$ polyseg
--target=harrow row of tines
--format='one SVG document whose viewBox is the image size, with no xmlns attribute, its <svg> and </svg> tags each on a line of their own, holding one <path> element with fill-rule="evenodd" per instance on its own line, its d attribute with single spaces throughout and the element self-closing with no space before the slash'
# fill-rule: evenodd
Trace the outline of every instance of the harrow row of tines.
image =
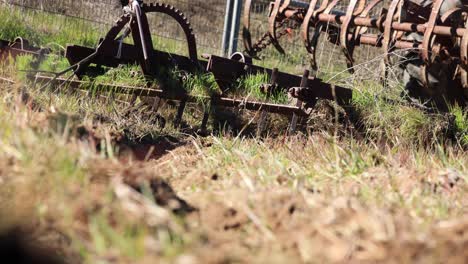
<svg viewBox="0 0 468 264">
<path fill-rule="evenodd" d="M 351 90 L 345 88 L 324 83 L 320 79 L 309 76 L 309 71 L 305 70 L 303 76 L 295 75 L 254 65 L 249 57 L 241 53 L 233 54 L 230 59 L 214 55 L 204 55 L 202 59 L 198 59 L 196 40 L 189 22 L 185 15 L 177 9 L 167 4 L 156 3 L 148 4 L 133 0 L 132 6 L 124 8 L 125 12 L 117 21 L 95 48 L 73 45 L 68 46 L 65 56 L 72 67 L 53 76 L 35 75 L 33 81 L 48 85 L 56 85 L 73 88 L 99 87 L 100 90 L 115 93 L 154 98 L 179 102 L 175 123 L 180 124 L 187 103 L 206 101 L 211 106 L 206 108 L 201 125 L 201 131 L 205 130 L 210 112 L 216 107 L 230 107 L 259 112 L 261 121 L 259 125 L 260 133 L 264 125 L 267 113 L 274 113 L 290 117 L 290 125 L 287 130 L 292 133 L 300 120 L 305 120 L 318 98 L 332 100 L 343 106 L 349 105 L 352 95 Z M 186 37 L 189 56 L 183 56 L 154 49 L 150 27 L 146 15 L 151 13 L 162 13 L 170 16 L 180 25 Z M 187 74 L 209 73 L 213 75 L 216 82 L 222 92 L 208 96 L 192 95 L 181 89 L 168 88 L 163 86 L 155 88 L 152 84 L 152 80 L 164 77 L 157 74 L 163 69 L 170 68 L 181 72 L 182 77 Z M 123 64 L 139 64 L 145 77 L 148 81 L 148 87 L 135 87 L 105 84 L 92 85 L 79 79 L 86 75 L 96 74 L 96 69 L 103 67 L 116 67 Z M 240 78 L 258 74 L 268 75 L 271 81 L 262 85 L 262 90 L 266 96 L 279 92 L 290 93 L 293 98 L 292 104 L 279 104 L 249 100 L 244 98 L 235 99 L 229 97 L 230 85 Z M 47 51 L 26 45 L 24 40 L 19 39 L 10 43 L 2 43 L 0 50 L 4 57 L 8 55 L 16 56 L 22 53 L 33 55 L 40 60 L 41 56 L 46 56 Z M 66 71 L 71 71 L 78 79 L 64 78 Z M 127 44 L 122 41 L 128 36 L 132 36 L 134 44 Z"/>
<path fill-rule="evenodd" d="M 276 0 L 270 3 L 270 7 L 268 15 L 268 31 L 255 42 L 252 41 L 251 20 L 255 0 L 246 0 L 243 24 L 243 36 L 246 53 L 255 58 L 267 46 L 272 45 L 281 53 L 286 52 L 281 44 L 280 38 L 295 29 L 299 30 L 305 48 L 309 56 L 311 67 L 316 71 L 319 67 L 317 60 L 317 48 L 322 32 L 326 32 L 329 41 L 340 46 L 346 59 L 348 70 L 353 73 L 355 60 L 353 55 L 356 47 L 362 45 L 371 45 L 382 49 L 383 62 L 381 71 L 384 81 L 391 62 L 391 55 L 399 50 L 412 51 L 419 54 L 422 62 L 419 79 L 425 89 L 426 94 L 435 96 L 440 95 L 463 100 L 463 94 L 468 97 L 468 5 L 463 1 L 434 0 L 432 5 L 421 6 L 414 3 L 419 1 L 394 0 L 390 1 L 380 0 L 350 0 L 344 10 L 334 9 L 343 2 L 339 0 L 311 0 L 309 5 L 296 6 L 298 1 L 284 0 Z M 453 79 L 457 79 L 463 89 L 455 90 L 444 87 L 435 87 L 430 83 L 431 67 L 436 64 L 454 68 L 451 72 Z"/>
<path fill-rule="evenodd" d="M 372 10 L 381 4 L 381 0 L 374 0 L 369 3 L 359 0 L 351 0 L 345 13 L 332 10 L 337 5 L 338 0 L 320 2 L 312 0 L 308 8 L 290 6 L 291 1 L 272 1 L 269 16 L 269 31 L 256 43 L 252 43 L 250 31 L 250 9 L 253 1 L 247 0 L 245 7 L 244 28 L 243 32 L 246 52 L 232 54 L 230 59 L 214 55 L 203 55 L 201 60 L 198 56 L 195 36 L 187 17 L 177 9 L 167 4 L 155 3 L 149 4 L 134 0 L 131 5 L 124 7 L 124 13 L 114 24 L 95 48 L 74 45 L 68 46 L 65 55 L 71 66 L 67 69 L 52 76 L 34 76 L 35 82 L 76 88 L 91 87 L 80 79 L 87 75 L 96 75 L 103 66 L 112 68 L 124 64 L 139 64 L 148 83 L 148 87 L 135 87 L 101 84 L 101 90 L 135 96 L 152 97 L 179 102 L 175 123 L 180 124 L 187 103 L 203 101 L 209 101 L 210 106 L 205 109 L 201 129 L 205 130 L 210 112 L 216 107 L 234 107 L 260 112 L 260 132 L 266 119 L 266 113 L 277 113 L 290 117 L 289 131 L 295 130 L 299 120 L 305 120 L 319 99 L 333 100 L 346 110 L 351 110 L 352 90 L 327 83 L 316 77 L 310 76 L 309 70 L 305 69 L 302 76 L 287 73 L 254 65 L 252 59 L 267 46 L 271 44 L 281 52 L 285 52 L 279 41 L 286 27 L 300 28 L 306 49 L 309 53 L 313 70 L 318 67 L 315 61 L 316 45 L 322 31 L 326 31 L 334 43 L 342 47 L 348 61 L 348 68 L 352 71 L 354 47 L 363 44 L 378 46 L 384 49 L 385 61 L 389 63 L 389 55 L 394 49 L 409 48 L 416 49 L 424 60 L 421 72 L 424 80 L 429 74 L 431 63 L 445 63 L 458 66 L 454 73 L 466 92 L 468 32 L 465 27 L 466 21 L 465 7 L 452 9 L 440 15 L 439 9 L 445 1 L 436 1 L 430 10 L 429 19 L 424 23 L 400 22 L 403 0 L 394 0 L 387 10 L 382 11 L 378 17 L 368 17 Z M 160 13 L 168 15 L 178 23 L 186 36 L 188 56 L 164 52 L 154 48 L 150 28 L 147 17 L 149 13 Z M 221 92 L 207 96 L 193 95 L 182 89 L 176 89 L 163 86 L 154 88 L 152 80 L 168 77 L 160 74 L 165 69 L 177 69 L 182 79 L 191 74 L 207 73 L 212 74 Z M 240 78 L 258 74 L 269 75 L 270 82 L 262 85 L 261 90 L 267 97 L 272 94 L 287 93 L 293 99 L 292 104 L 277 104 L 240 99 L 229 98 L 230 86 Z M 33 55 L 38 61 L 47 54 L 47 50 L 32 47 L 25 41 L 20 38 L 13 42 L 0 42 L 0 58 L 24 53 Z M 424 35 L 421 42 L 406 39 L 404 32 L 415 32 Z M 123 40 L 131 35 L 134 44 L 126 44 Z M 378 29 L 381 33 L 372 34 L 366 33 L 371 28 Z M 465 100 L 463 96 L 454 94 L 453 98 Z M 69 78 L 62 78 L 68 72 L 72 72 Z M 79 80 L 70 80 L 73 75 Z M 450 92 L 442 96 L 449 98 Z M 315 29 L 312 34 L 310 29 Z"/>
</svg>

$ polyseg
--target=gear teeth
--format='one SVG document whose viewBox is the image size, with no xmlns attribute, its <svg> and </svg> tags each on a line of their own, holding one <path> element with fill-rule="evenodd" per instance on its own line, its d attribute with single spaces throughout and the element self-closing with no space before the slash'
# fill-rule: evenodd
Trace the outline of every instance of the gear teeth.
<svg viewBox="0 0 468 264">
<path fill-rule="evenodd" d="M 188 28 L 191 33 L 189 34 L 194 35 L 193 30 L 191 26 L 191 24 L 188 20 L 188 19 L 182 11 L 169 4 L 161 3 L 158 2 L 154 3 L 144 4 L 146 10 L 144 11 L 149 12 L 159 12 L 168 14 L 172 13 L 179 17 L 181 19 L 175 19 L 179 22 L 185 24 Z M 167 12 L 169 11 L 170 13 Z"/>
<path fill-rule="evenodd" d="M 157 2 L 155 3 L 144 4 L 142 8 L 144 12 L 149 13 L 156 12 L 166 14 L 170 16 L 176 20 L 183 29 L 186 35 L 188 44 L 189 46 L 189 50 L 195 50 L 192 57 L 196 57 L 196 46 L 195 35 L 190 23 L 188 19 L 184 13 L 180 10 L 169 4 Z M 195 60 L 197 58 L 191 58 Z"/>
</svg>

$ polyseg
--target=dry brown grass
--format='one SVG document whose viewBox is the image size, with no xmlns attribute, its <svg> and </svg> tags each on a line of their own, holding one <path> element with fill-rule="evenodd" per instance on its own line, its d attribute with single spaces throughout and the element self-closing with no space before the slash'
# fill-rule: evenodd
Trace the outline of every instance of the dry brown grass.
<svg viewBox="0 0 468 264">
<path fill-rule="evenodd" d="M 294 262 L 387 262 L 410 263 L 440 262 L 449 259 L 462 264 L 466 259 L 466 233 L 458 231 L 466 226 L 466 169 L 448 169 L 430 154 L 403 149 L 394 155 L 392 150 L 382 152 L 373 147 L 355 146 L 353 153 L 345 154 L 350 146 L 344 142 L 338 143 L 339 151 L 335 154 L 333 144 L 317 137 L 306 143 L 299 139 L 288 140 L 283 144 L 270 142 L 264 143 L 248 140 L 231 145 L 233 141 L 193 142 L 199 147 L 177 150 L 156 163 L 157 170 L 168 177 L 180 194 L 200 209 L 192 224 L 206 232 L 210 242 L 207 252 L 219 252 L 213 256 L 216 263 L 226 259 L 244 262 L 261 262 L 265 260 L 283 262 L 287 259 Z M 349 167 L 358 166 L 359 161 L 352 159 L 347 155 L 363 155 L 363 168 L 354 170 Z M 460 166 L 467 162 L 462 153 L 453 153 Z M 419 155 L 429 155 L 419 160 L 414 157 Z M 200 146 L 213 144 L 207 149 Z"/>
<path fill-rule="evenodd" d="M 429 115 L 404 103 L 388 105 L 375 99 L 371 91 L 358 86 L 356 100 L 365 130 L 359 139 L 346 131 L 335 132 L 342 127 L 330 113 L 317 113 L 313 118 L 322 118 L 328 125 L 313 124 L 313 131 L 292 137 L 285 137 L 279 132 L 274 137 L 254 138 L 235 133 L 203 138 L 184 134 L 170 126 L 162 130 L 155 125 L 145 123 L 144 111 L 123 115 L 128 105 L 110 105 L 109 101 L 77 95 L 72 96 L 66 91 L 39 91 L 16 79 L 10 68 L 2 67 L 0 73 L 14 79 L 18 84 L 1 84 L 0 119 L 0 201 L 1 227 L 19 226 L 32 234 L 34 240 L 51 248 L 68 263 L 285 263 L 466 263 L 468 259 L 468 213 L 467 209 L 468 173 L 466 149 L 457 139 L 444 135 L 445 116 Z M 131 146 L 122 144 L 121 138 L 153 131 L 155 136 L 149 143 L 133 141 Z M 161 112 L 174 116 L 174 109 L 169 107 Z M 247 119 L 254 118 L 255 112 L 242 116 Z M 195 119 L 186 114 L 188 125 Z"/>
</svg>

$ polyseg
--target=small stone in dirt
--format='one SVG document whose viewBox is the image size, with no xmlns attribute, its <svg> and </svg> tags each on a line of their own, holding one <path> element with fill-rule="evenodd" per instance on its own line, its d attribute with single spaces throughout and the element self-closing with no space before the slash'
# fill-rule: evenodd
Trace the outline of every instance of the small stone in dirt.
<svg viewBox="0 0 468 264">
<path fill-rule="evenodd" d="M 321 192 L 320 190 L 314 187 L 311 187 L 307 188 L 307 191 L 313 194 L 320 194 Z"/>
<path fill-rule="evenodd" d="M 278 184 L 282 185 L 288 183 L 289 179 L 288 177 L 284 175 L 279 175 L 281 176 L 278 176 L 276 180 L 278 183 Z"/>
<path fill-rule="evenodd" d="M 290 206 L 288 210 L 289 214 L 292 215 L 293 215 L 296 210 L 296 206 L 294 204 Z"/>
<path fill-rule="evenodd" d="M 224 214 L 225 217 L 232 217 L 237 215 L 237 210 L 234 209 L 234 208 L 230 208 L 226 210 Z"/>
<path fill-rule="evenodd" d="M 148 183 L 152 193 L 154 200 L 158 205 L 163 207 L 167 207 L 174 213 L 182 216 L 197 210 L 195 207 L 193 207 L 184 200 L 177 196 L 171 186 L 164 181 L 160 178 L 151 178 Z M 125 183 L 127 184 L 137 191 L 141 193 L 143 192 L 143 187 L 145 183 L 143 182 L 130 179 L 125 179 Z"/>
<path fill-rule="evenodd" d="M 215 181 L 219 180 L 219 175 L 216 173 L 215 173 L 211 176 L 211 180 Z"/>
<path fill-rule="evenodd" d="M 453 169 L 448 169 L 448 170 L 444 172 L 439 175 L 439 180 L 441 184 L 448 187 L 453 188 L 460 182 L 464 179 L 462 177 L 460 174 L 457 170 Z"/>
</svg>

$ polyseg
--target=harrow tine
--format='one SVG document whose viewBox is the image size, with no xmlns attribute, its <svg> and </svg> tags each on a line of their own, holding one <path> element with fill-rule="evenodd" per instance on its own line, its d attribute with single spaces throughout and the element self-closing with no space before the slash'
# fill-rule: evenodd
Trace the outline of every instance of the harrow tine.
<svg viewBox="0 0 468 264">
<path fill-rule="evenodd" d="M 398 8 L 403 2 L 402 0 L 392 0 L 392 1 L 386 15 L 384 26 L 383 40 L 382 47 L 384 51 L 384 59 L 382 65 L 382 72 L 383 76 L 382 80 L 385 85 L 388 75 L 387 67 L 389 66 L 390 62 L 390 53 L 393 51 L 395 42 L 395 33 L 392 27 L 392 23 L 394 22 L 394 18 L 397 12 Z"/>
<path fill-rule="evenodd" d="M 299 116 L 295 114 L 293 114 L 289 127 L 288 132 L 289 135 L 291 135 L 295 133 L 297 128 L 297 124 L 299 119 Z M 310 72 L 307 70 L 305 70 L 302 77 L 301 81 L 300 88 L 304 88 L 308 87 L 308 81 Z M 301 110 L 303 106 L 303 102 L 298 98 L 295 98 L 294 100 L 295 102 L 295 106 L 299 107 Z"/>
<path fill-rule="evenodd" d="M 279 11 L 281 2 L 283 0 L 275 0 L 275 2 L 271 13 L 269 19 L 269 35 L 272 45 L 276 48 L 279 53 L 284 54 L 285 54 L 285 51 L 280 44 L 278 40 L 277 33 L 277 27 L 278 17 L 280 13 Z"/>
<path fill-rule="evenodd" d="M 181 124 L 184 111 L 186 106 L 187 100 L 185 99 L 183 100 L 181 100 L 178 108 L 176 117 L 174 121 L 174 127 L 179 128 Z"/>
<path fill-rule="evenodd" d="M 460 65 L 459 70 L 460 68 L 460 76 L 462 85 L 464 89 L 464 93 L 467 98 L 468 96 L 468 30 L 466 30 L 464 35 L 462 38 L 460 46 Z M 466 18 L 465 24 L 465 28 L 468 28 L 468 18 Z"/>
<path fill-rule="evenodd" d="M 250 20 L 251 10 L 252 0 L 246 0 L 244 8 L 243 21 L 243 38 L 244 48 L 246 53 L 251 56 L 254 56 L 254 51 L 253 51 L 251 34 L 250 29 Z"/>
<path fill-rule="evenodd" d="M 159 97 L 155 97 L 152 105 L 151 110 L 152 112 L 157 113 L 159 110 L 159 108 L 161 104 L 162 99 Z"/>
<path fill-rule="evenodd" d="M 440 10 L 444 1 L 445 0 L 436 0 L 432 7 L 431 14 L 427 23 L 426 30 L 424 34 L 423 40 L 422 44 L 421 57 L 424 63 L 421 67 L 421 76 L 423 84 L 429 93 L 433 93 L 432 92 L 429 86 L 429 78 L 428 67 L 430 67 L 432 63 L 431 58 L 430 51 L 432 50 L 433 36 L 434 38 L 433 31 L 435 26 L 438 18 Z"/>
<path fill-rule="evenodd" d="M 366 4 L 366 0 L 359 0 L 359 4 L 357 9 L 355 9 L 355 13 L 354 11 L 353 16 L 360 16 L 363 11 L 365 10 Z"/>
<path fill-rule="evenodd" d="M 270 82 L 265 88 L 266 96 L 267 99 L 269 99 L 272 90 L 274 90 L 276 85 L 277 85 L 278 73 L 279 73 L 278 68 L 273 68 L 272 70 Z M 257 128 L 257 137 L 261 137 L 264 132 L 266 128 L 266 124 L 268 116 L 268 112 L 262 109 L 261 111 Z"/>
<path fill-rule="evenodd" d="M 200 129 L 200 134 L 206 134 L 207 128 L 208 123 L 210 114 L 211 112 L 211 106 L 208 106 L 208 109 L 205 109 Z"/>
<path fill-rule="evenodd" d="M 15 44 L 11 46 L 17 48 L 18 48 L 22 50 L 24 50 L 28 48 L 30 48 L 29 41 L 25 39 L 22 38 L 22 37 L 18 37 L 13 41 L 14 43 Z M 19 45 L 19 47 L 16 46 Z"/>
<path fill-rule="evenodd" d="M 301 25 L 301 36 L 304 43 L 306 49 L 309 55 L 311 61 L 310 62 L 314 70 L 317 70 L 315 59 L 315 56 L 311 56 L 311 55 L 314 51 L 313 52 L 313 47 L 311 44 L 310 35 L 309 31 L 312 24 L 316 24 L 318 22 L 315 20 L 317 12 L 320 12 L 320 8 L 317 10 L 315 10 L 318 0 L 311 0 L 306 14 L 303 22 Z M 326 4 L 329 0 L 324 0 L 321 7 L 326 6 L 324 3 Z"/>
<path fill-rule="evenodd" d="M 313 18 L 315 19 L 319 13 L 323 12 L 327 7 L 329 2 L 329 0 L 323 0 L 319 8 L 316 10 L 314 12 Z"/>
<path fill-rule="evenodd" d="M 279 12 L 282 13 L 289 7 L 291 0 L 284 0 L 284 1 L 280 8 L 279 7 Z"/>
<path fill-rule="evenodd" d="M 454 7 L 456 8 L 451 8 L 451 9 L 447 11 L 442 14 L 441 13 L 440 19 L 442 23 L 442 24 L 447 25 L 447 23 L 452 17 L 453 16 L 457 14 L 460 15 L 464 10 L 462 8 Z"/>
<path fill-rule="evenodd" d="M 373 0 L 372 2 L 368 4 L 365 8 L 359 15 L 360 18 L 368 18 L 369 14 L 377 5 L 383 1 L 384 0 Z M 367 27 L 360 26 L 356 26 L 355 32 L 354 39 L 359 39 L 361 35 L 367 31 Z"/>
<path fill-rule="evenodd" d="M 312 69 L 317 70 L 318 70 L 318 66 L 316 62 L 316 55 L 317 47 L 320 37 L 322 30 L 324 30 L 324 26 L 328 24 L 323 22 L 319 22 L 316 27 L 314 34 L 311 41 L 310 42 L 310 46 L 311 52 L 309 53 L 311 57 Z M 334 0 L 330 3 L 328 4 L 328 0 L 323 1 L 329 5 L 325 6 L 327 7 L 321 12 L 316 12 L 315 16 L 317 17 L 321 14 L 329 14 L 339 1 L 340 0 Z"/>
<path fill-rule="evenodd" d="M 364 9 L 365 5 L 365 0 L 356 0 L 351 0 L 348 6 L 343 23 L 342 22 L 340 33 L 340 42 L 341 46 L 346 58 L 348 71 L 353 74 L 354 72 L 353 66 L 354 62 L 353 56 L 355 44 L 355 39 L 353 38 L 349 40 L 347 35 L 350 34 L 350 27 L 352 26 L 352 22 L 356 16 L 360 15 Z M 356 7 L 359 1 L 359 5 Z M 351 34 L 353 36 L 355 35 Z"/>
</svg>

